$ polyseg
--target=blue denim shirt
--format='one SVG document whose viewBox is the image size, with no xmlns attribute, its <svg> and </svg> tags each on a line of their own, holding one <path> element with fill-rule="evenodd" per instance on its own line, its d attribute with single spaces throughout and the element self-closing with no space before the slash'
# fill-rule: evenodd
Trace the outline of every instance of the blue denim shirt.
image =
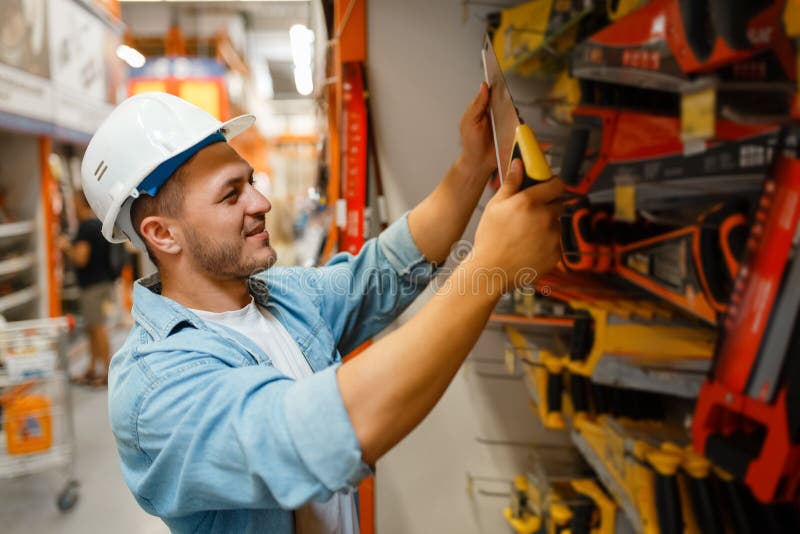
<svg viewBox="0 0 800 534">
<path fill-rule="evenodd" d="M 160 295 L 160 283 L 156 277 L 135 283 L 133 314 L 135 324 L 122 348 L 112 358 L 109 382 L 109 413 L 125 481 L 137 500 L 147 512 L 161 517 L 173 532 L 248 532 L 293 533 L 293 510 L 312 500 L 327 501 L 334 492 L 353 489 L 371 470 L 362 462 L 360 447 L 342 401 L 335 376 L 343 355 L 385 328 L 426 286 L 435 272 L 412 241 L 405 215 L 377 238 L 366 243 L 359 255 L 339 254 L 322 268 L 274 268 L 250 278 L 250 289 L 257 303 L 267 308 L 286 327 L 316 374 L 296 381 L 281 374 L 270 364 L 269 347 L 259 347 L 235 331 L 219 334 L 181 304 Z"/>
</svg>

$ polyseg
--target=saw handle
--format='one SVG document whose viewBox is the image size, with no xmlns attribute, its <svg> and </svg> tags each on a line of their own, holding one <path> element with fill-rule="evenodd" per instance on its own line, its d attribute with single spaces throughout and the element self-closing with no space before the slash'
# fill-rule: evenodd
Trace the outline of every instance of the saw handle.
<svg viewBox="0 0 800 534">
<path fill-rule="evenodd" d="M 523 166 L 523 179 L 520 190 L 522 190 L 552 178 L 552 172 L 549 165 L 533 132 L 529 126 L 525 124 L 520 124 L 515 128 L 514 142 L 507 168 L 510 170 L 511 161 L 515 158 L 521 159 Z"/>
<path fill-rule="evenodd" d="M 645 455 L 653 472 L 655 481 L 656 507 L 660 534 L 682 534 L 684 530 L 684 524 L 681 506 L 680 491 L 677 479 L 677 471 L 681 460 L 680 456 L 670 452 L 659 450 L 655 450 Z"/>
</svg>

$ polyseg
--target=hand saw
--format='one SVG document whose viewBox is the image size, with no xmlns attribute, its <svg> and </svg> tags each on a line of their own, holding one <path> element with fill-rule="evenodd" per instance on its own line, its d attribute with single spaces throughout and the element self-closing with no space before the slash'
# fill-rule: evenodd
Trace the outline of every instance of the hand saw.
<svg viewBox="0 0 800 534">
<path fill-rule="evenodd" d="M 552 177 L 552 173 L 534 134 L 529 126 L 522 124 L 505 81 L 490 39 L 487 34 L 484 40 L 482 56 L 485 77 L 490 91 L 489 108 L 498 167 L 498 174 L 502 183 L 506 177 L 513 157 L 522 159 L 524 173 L 521 190 L 541 182 L 546 181 Z"/>
</svg>

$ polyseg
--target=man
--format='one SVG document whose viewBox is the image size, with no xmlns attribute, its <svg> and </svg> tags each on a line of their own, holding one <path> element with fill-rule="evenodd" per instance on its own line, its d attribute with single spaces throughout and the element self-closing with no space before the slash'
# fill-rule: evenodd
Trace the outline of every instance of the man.
<svg viewBox="0 0 800 534">
<path fill-rule="evenodd" d="M 104 310 L 106 302 L 111 299 L 115 274 L 110 264 L 111 244 L 101 235 L 101 224 L 94 215 L 83 193 L 75 192 L 74 199 L 79 226 L 75 239 L 71 242 L 67 236 L 62 236 L 58 242 L 61 249 L 75 266 L 80 291 L 79 298 L 79 308 L 86 326 L 90 347 L 90 363 L 84 375 L 76 379 L 78 383 L 97 386 L 106 385 L 110 358 L 110 349 Z M 103 372 L 102 376 L 95 376 L 98 365 L 102 366 Z"/>
<path fill-rule="evenodd" d="M 151 255 L 160 272 L 154 279 L 138 281 L 134 289 L 134 328 L 111 364 L 109 412 L 126 482 L 143 509 L 160 517 L 176 532 L 358 532 L 352 493 L 377 460 L 412 430 L 436 404 L 479 335 L 498 298 L 533 271 L 546 272 L 559 259 L 558 199 L 563 189 L 558 179 L 520 192 L 521 164 L 515 160 L 506 182 L 486 207 L 477 231 L 473 251 L 414 318 L 343 365 L 340 358 L 386 327 L 426 286 L 462 232 L 496 164 L 487 114 L 488 90 L 484 83 L 461 121 L 462 154 L 430 196 L 364 247 L 357 257 L 342 253 L 320 269 L 273 268 L 275 257 L 263 219 L 271 204 L 251 186 L 252 169 L 225 141 L 253 123 L 245 116 L 222 124 L 178 98 L 154 92 L 134 97 L 121 104 L 98 130 L 88 148 L 82 166 L 84 187 L 109 239 L 128 238 Z"/>
</svg>

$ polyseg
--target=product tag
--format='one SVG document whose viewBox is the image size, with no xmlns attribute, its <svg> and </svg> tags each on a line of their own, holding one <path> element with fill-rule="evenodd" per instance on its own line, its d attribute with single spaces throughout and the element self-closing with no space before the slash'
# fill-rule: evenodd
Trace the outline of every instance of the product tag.
<svg viewBox="0 0 800 534">
<path fill-rule="evenodd" d="M 335 206 L 336 208 L 335 213 L 336 225 L 340 228 L 345 228 L 347 221 L 347 203 L 346 199 L 337 199 Z"/>
<path fill-rule="evenodd" d="M 615 215 L 615 219 L 619 221 L 632 223 L 636 222 L 636 187 L 635 180 L 629 177 L 622 177 L 616 180 L 614 192 Z"/>
<path fill-rule="evenodd" d="M 681 137 L 684 142 L 710 139 L 714 137 L 715 131 L 716 103 L 716 88 L 712 86 L 703 89 L 682 94 L 681 99 Z"/>
<path fill-rule="evenodd" d="M 507 346 L 505 350 L 505 364 L 507 372 L 512 375 L 516 373 L 516 365 L 515 350 L 512 346 Z"/>
</svg>

